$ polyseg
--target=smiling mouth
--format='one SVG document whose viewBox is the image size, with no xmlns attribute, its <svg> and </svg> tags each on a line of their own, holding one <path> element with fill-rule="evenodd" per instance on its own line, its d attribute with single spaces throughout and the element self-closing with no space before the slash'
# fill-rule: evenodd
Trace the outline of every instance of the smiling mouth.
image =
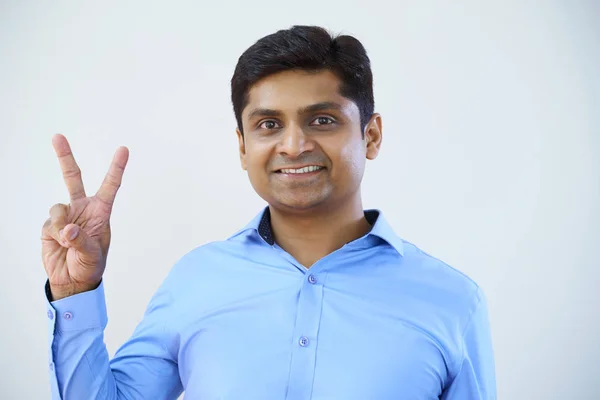
<svg viewBox="0 0 600 400">
<path fill-rule="evenodd" d="M 293 168 L 289 169 L 287 168 L 281 169 L 276 171 L 276 173 L 287 174 L 306 174 L 319 171 L 325 169 L 323 166 L 305 166 L 307 167 L 297 168 Z"/>
</svg>

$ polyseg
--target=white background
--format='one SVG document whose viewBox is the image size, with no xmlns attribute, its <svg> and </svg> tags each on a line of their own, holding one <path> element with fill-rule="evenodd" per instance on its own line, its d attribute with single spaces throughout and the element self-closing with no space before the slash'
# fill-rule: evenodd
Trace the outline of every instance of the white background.
<svg viewBox="0 0 600 400">
<path fill-rule="evenodd" d="M 51 205 L 69 200 L 50 141 L 53 133 L 65 133 L 81 166 L 89 194 L 97 190 L 117 146 L 128 145 L 132 154 L 112 219 L 113 239 L 105 281 L 109 315 L 105 339 L 111 355 L 130 335 L 155 289 L 178 258 L 200 244 L 224 238 L 243 226 L 265 205 L 252 189 L 239 165 L 229 83 L 238 56 L 259 37 L 294 24 L 320 24 L 336 32 L 353 34 L 363 42 L 372 58 L 377 111 L 383 115 L 384 139 L 380 157 L 368 165 L 363 187 L 365 207 L 380 208 L 401 236 L 473 277 L 488 295 L 497 365 L 499 399 L 599 399 L 600 366 L 600 274 L 597 254 L 600 236 L 600 3 L 595 1 L 458 1 L 299 1 L 124 2 L 0 1 L 0 250 L 0 399 L 49 399 L 46 316 L 43 294 L 45 276 L 40 257 L 40 231 Z"/>
</svg>

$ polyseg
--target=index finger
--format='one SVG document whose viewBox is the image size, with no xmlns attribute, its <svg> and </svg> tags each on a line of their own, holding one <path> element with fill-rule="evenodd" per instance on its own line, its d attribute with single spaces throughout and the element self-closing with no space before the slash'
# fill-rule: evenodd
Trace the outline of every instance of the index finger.
<svg viewBox="0 0 600 400">
<path fill-rule="evenodd" d="M 71 200 L 77 200 L 86 196 L 81 174 L 81 171 L 75 160 L 68 142 L 64 136 L 60 134 L 55 134 L 52 139 L 52 143 L 60 165 L 65 183 L 67 187 Z"/>
<path fill-rule="evenodd" d="M 117 192 L 121 185 L 122 179 L 129 155 L 129 150 L 125 147 L 120 147 L 116 151 L 106 176 L 105 177 L 103 182 L 96 195 L 101 201 L 112 206 L 114 202 Z"/>
</svg>

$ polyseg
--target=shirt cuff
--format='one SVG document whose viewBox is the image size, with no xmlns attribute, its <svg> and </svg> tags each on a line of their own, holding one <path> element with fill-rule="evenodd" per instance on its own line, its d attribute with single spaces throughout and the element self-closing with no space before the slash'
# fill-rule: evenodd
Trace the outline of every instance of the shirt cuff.
<svg viewBox="0 0 600 400">
<path fill-rule="evenodd" d="M 45 289 L 46 293 L 45 297 L 46 301 L 47 315 L 52 330 L 56 332 L 62 332 L 83 330 L 90 329 L 104 329 L 107 324 L 107 314 L 103 283 L 103 280 L 96 289 L 74 295 L 55 301 L 50 301 L 48 296 L 49 286 L 49 282 L 46 281 Z"/>
</svg>

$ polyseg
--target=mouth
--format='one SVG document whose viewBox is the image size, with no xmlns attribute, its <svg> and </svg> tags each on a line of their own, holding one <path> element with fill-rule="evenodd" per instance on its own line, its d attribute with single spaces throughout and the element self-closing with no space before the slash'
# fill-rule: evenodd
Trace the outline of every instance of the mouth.
<svg viewBox="0 0 600 400">
<path fill-rule="evenodd" d="M 310 165 L 297 168 L 286 168 L 280 169 L 275 171 L 275 173 L 285 175 L 291 176 L 295 176 L 299 177 L 313 175 L 325 169 L 325 167 L 321 166 L 313 165 Z"/>
</svg>

